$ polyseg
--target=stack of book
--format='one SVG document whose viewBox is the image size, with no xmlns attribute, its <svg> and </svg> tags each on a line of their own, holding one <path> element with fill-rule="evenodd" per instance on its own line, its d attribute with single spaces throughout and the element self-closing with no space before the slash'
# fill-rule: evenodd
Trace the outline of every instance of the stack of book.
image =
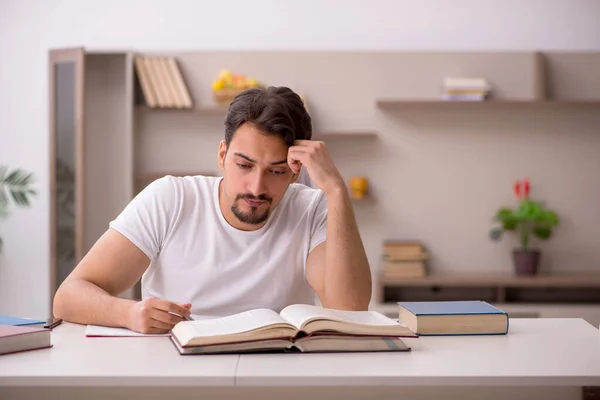
<svg viewBox="0 0 600 400">
<path fill-rule="evenodd" d="M 47 321 L 7 316 L 0 316 L 0 355 L 5 354 L 52 347 L 51 336 L 51 330 L 43 327 Z"/>
<path fill-rule="evenodd" d="M 404 241 L 386 240 L 383 246 L 383 277 L 393 279 L 399 278 L 422 277 L 426 275 L 426 265 L 429 255 L 423 244 L 417 241 Z"/>
<path fill-rule="evenodd" d="M 192 100 L 190 94 L 178 65 L 175 59 L 171 57 L 157 57 L 135 56 L 135 69 L 137 77 L 146 105 L 151 108 L 170 108 L 187 109 L 192 108 Z"/>
<path fill-rule="evenodd" d="M 483 101 L 488 95 L 491 89 L 491 87 L 487 81 L 483 78 L 458 78 L 450 77 L 443 80 L 443 87 L 442 100 L 449 101 Z"/>
</svg>

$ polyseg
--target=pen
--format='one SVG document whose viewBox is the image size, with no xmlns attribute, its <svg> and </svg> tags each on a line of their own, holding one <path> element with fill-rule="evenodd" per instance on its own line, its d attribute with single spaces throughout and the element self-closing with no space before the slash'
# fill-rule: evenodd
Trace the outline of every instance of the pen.
<svg viewBox="0 0 600 400">
<path fill-rule="evenodd" d="M 168 311 L 169 314 L 177 316 L 183 318 L 188 321 L 194 321 L 194 319 L 190 317 L 182 315 L 172 312 Z M 156 298 L 161 299 L 161 297 L 156 295 L 150 288 L 147 288 L 147 291 L 149 295 Z"/>
</svg>

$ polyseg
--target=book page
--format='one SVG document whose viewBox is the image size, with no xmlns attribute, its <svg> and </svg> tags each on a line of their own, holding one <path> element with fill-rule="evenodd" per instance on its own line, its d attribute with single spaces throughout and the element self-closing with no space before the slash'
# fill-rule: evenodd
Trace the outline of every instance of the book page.
<svg viewBox="0 0 600 400">
<path fill-rule="evenodd" d="M 95 325 L 86 325 L 85 336 L 92 337 L 139 337 L 147 336 L 151 337 L 154 336 L 158 337 L 165 336 L 170 336 L 170 333 L 158 334 L 145 334 L 133 331 L 126 328 L 111 327 Z M 197 315 L 192 314 L 191 317 L 194 320 L 199 320 L 217 318 L 213 316 Z"/>
<path fill-rule="evenodd" d="M 267 309 L 256 309 L 229 316 L 200 320 L 182 322 L 181 324 L 194 328 L 194 336 L 199 337 L 203 337 L 225 335 L 251 331 L 266 326 L 276 324 L 288 324 L 279 314 L 274 311 Z"/>
<path fill-rule="evenodd" d="M 90 337 L 139 337 L 147 336 L 151 337 L 154 336 L 158 337 L 163 336 L 170 336 L 170 333 L 158 334 L 145 334 L 133 331 L 126 328 L 108 327 L 104 326 L 92 325 L 86 325 L 85 336 Z"/>
<path fill-rule="evenodd" d="M 399 325 L 399 323 L 377 312 L 371 311 L 347 311 L 328 309 L 316 306 L 299 304 L 289 306 L 283 309 L 280 313 L 283 319 L 289 322 L 299 329 L 307 321 L 314 318 L 340 321 L 365 325 L 378 326 Z"/>
</svg>

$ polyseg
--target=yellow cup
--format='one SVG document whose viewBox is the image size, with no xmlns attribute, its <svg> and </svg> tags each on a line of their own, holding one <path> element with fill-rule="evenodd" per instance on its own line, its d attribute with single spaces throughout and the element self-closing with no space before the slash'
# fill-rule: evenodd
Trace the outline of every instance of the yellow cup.
<svg viewBox="0 0 600 400">
<path fill-rule="evenodd" d="M 368 181 L 366 177 L 358 176 L 350 177 L 349 184 L 351 196 L 355 199 L 362 199 L 367 195 L 368 191 Z"/>
</svg>

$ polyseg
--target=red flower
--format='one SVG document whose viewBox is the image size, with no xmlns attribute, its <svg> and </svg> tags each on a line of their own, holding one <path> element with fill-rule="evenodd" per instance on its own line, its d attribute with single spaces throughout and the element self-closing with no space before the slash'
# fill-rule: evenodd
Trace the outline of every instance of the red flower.
<svg viewBox="0 0 600 400">
<path fill-rule="evenodd" d="M 530 183 L 528 178 L 525 178 L 525 179 L 521 181 L 519 180 L 515 182 L 513 187 L 514 193 L 517 199 L 519 200 L 523 198 L 524 199 L 529 199 L 530 191 Z"/>
<path fill-rule="evenodd" d="M 529 178 L 525 178 L 523 182 L 524 191 L 524 195 L 525 199 L 527 199 L 529 198 L 530 190 L 530 183 L 528 179 Z"/>
<path fill-rule="evenodd" d="M 521 195 L 521 188 L 520 181 L 516 181 L 513 188 L 515 196 L 518 199 L 520 199 Z"/>
</svg>

